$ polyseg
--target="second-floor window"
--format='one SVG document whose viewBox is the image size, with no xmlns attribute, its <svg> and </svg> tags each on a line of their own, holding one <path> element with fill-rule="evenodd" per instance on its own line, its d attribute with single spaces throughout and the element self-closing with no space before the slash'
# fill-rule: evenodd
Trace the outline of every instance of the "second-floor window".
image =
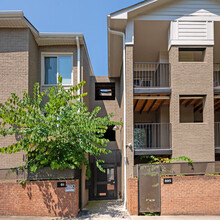
<svg viewBox="0 0 220 220">
<path fill-rule="evenodd" d="M 72 67 L 73 66 L 72 61 L 73 60 L 72 55 L 66 54 L 57 55 L 55 54 L 46 54 L 42 55 L 42 72 L 43 70 L 42 79 L 42 84 L 45 85 L 57 85 L 58 79 L 58 75 L 62 76 L 63 81 L 62 82 L 63 85 L 71 85 L 73 84 Z"/>
</svg>

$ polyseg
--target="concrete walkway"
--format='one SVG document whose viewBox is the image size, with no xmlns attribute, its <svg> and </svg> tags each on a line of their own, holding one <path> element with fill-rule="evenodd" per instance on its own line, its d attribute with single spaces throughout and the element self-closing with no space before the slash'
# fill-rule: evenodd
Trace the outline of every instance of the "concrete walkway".
<svg viewBox="0 0 220 220">
<path fill-rule="evenodd" d="M 90 201 L 87 206 L 83 209 L 82 216 L 79 216 L 78 219 L 102 219 L 113 219 L 117 220 L 124 219 L 130 219 L 130 218 L 129 214 L 125 211 L 123 209 L 123 202 L 120 200 L 100 200 L 96 201 Z"/>
<path fill-rule="evenodd" d="M 131 216 L 131 219 L 134 220 L 220 220 L 220 216 Z"/>
<path fill-rule="evenodd" d="M 90 215 L 86 217 L 87 216 L 76 218 L 79 219 L 87 219 L 91 220 L 100 219 L 104 220 L 107 219 L 117 219 L 121 220 L 122 219 L 141 220 L 219 220 L 220 218 L 220 216 L 138 216 L 124 217 L 120 215 L 115 215 L 114 217 L 110 215 L 106 214 L 102 215 L 102 213 L 95 215 L 94 214 L 94 213 Z M 43 217 L 23 216 L 0 216 L 0 220 L 75 220 L 73 219 L 68 218 L 50 217 Z"/>
</svg>

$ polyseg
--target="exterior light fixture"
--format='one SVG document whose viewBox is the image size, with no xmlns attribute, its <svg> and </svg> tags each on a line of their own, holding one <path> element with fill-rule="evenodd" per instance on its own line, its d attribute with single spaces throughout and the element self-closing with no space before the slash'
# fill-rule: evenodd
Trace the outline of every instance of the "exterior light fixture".
<svg viewBox="0 0 220 220">
<path fill-rule="evenodd" d="M 114 132 L 115 131 L 119 130 L 119 128 L 116 124 L 113 128 Z"/>
</svg>

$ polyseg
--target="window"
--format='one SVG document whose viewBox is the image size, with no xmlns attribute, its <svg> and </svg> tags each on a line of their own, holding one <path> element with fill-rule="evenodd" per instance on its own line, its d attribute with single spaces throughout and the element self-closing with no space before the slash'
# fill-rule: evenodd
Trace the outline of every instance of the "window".
<svg viewBox="0 0 220 220">
<path fill-rule="evenodd" d="M 95 83 L 95 100 L 115 100 L 115 83 Z"/>
<path fill-rule="evenodd" d="M 198 96 L 197 96 L 181 95 L 179 100 L 180 118 L 180 123 L 202 123 L 203 121 L 203 113 L 205 105 L 205 96 L 200 95 Z"/>
<path fill-rule="evenodd" d="M 179 48 L 179 62 L 204 62 L 205 50 L 205 48 Z"/>
<path fill-rule="evenodd" d="M 72 54 L 63 54 L 59 55 L 53 54 L 44 54 L 46 55 L 42 55 L 42 84 L 45 85 L 56 85 L 58 81 L 58 75 L 62 76 L 63 81 L 62 84 L 65 85 L 71 85 L 73 84 L 72 73 L 72 66 L 73 66 L 72 62 L 73 58 L 72 59 Z"/>
<path fill-rule="evenodd" d="M 104 133 L 104 138 L 109 140 L 110 141 L 115 141 L 116 140 L 115 137 L 115 131 L 113 129 L 114 126 L 109 126 L 105 134 Z"/>
</svg>

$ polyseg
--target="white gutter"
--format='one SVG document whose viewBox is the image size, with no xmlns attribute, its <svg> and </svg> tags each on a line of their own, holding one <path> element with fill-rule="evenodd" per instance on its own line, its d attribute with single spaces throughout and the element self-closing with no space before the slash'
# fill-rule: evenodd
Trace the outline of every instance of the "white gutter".
<svg viewBox="0 0 220 220">
<path fill-rule="evenodd" d="M 80 65 L 80 47 L 79 38 L 80 37 L 76 36 L 77 51 L 77 83 L 78 85 L 81 81 Z M 78 90 L 77 93 L 77 95 L 80 95 L 81 91 L 82 90 Z"/>
<path fill-rule="evenodd" d="M 124 102 L 124 122 L 123 127 L 124 125 L 123 143 L 124 161 L 124 208 L 126 211 L 127 195 L 127 170 L 126 166 L 127 162 L 126 142 L 126 79 L 125 58 L 125 33 L 117 31 L 112 30 L 108 28 L 108 31 L 113 34 L 118 35 L 123 37 L 123 84 Z"/>
</svg>

